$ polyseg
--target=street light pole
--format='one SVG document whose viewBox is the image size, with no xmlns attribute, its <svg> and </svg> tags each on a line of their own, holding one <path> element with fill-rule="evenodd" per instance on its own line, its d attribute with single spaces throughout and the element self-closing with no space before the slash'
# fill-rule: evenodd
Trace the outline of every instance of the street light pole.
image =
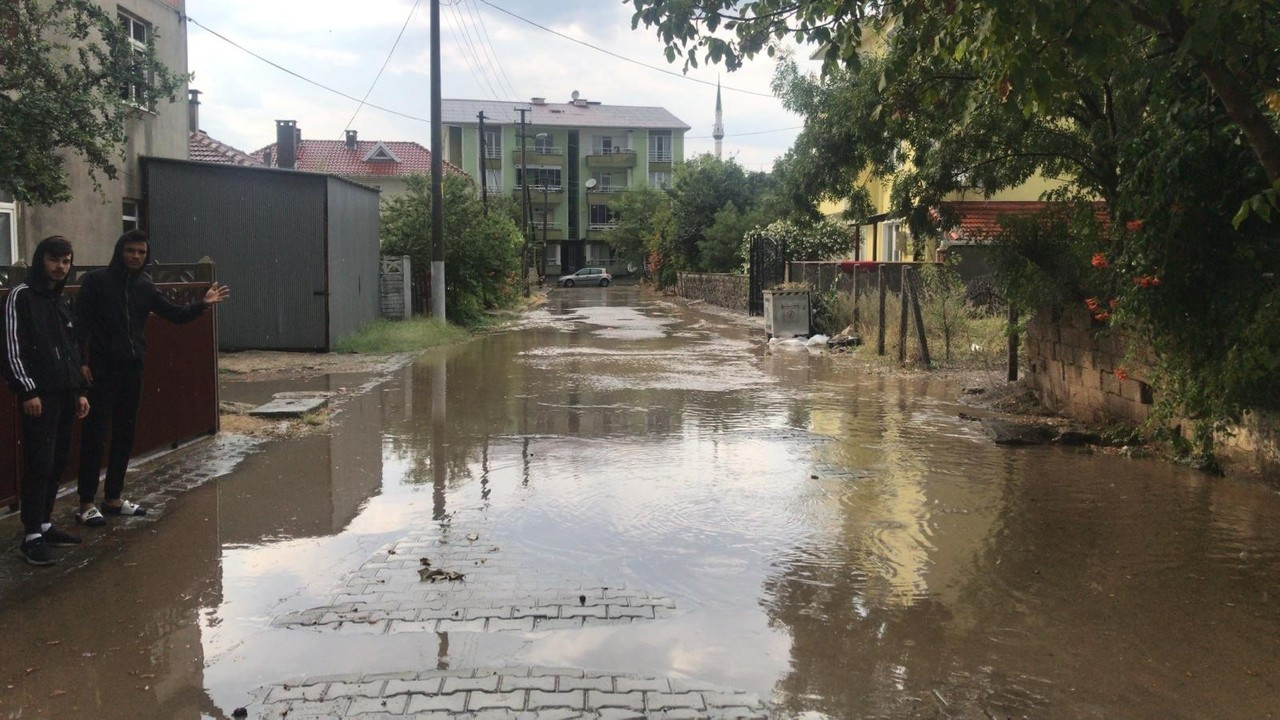
<svg viewBox="0 0 1280 720">
<path fill-rule="evenodd" d="M 430 132 L 431 154 L 431 239 L 432 243 L 431 266 L 431 316 L 442 323 L 446 320 L 445 295 L 445 266 L 442 179 L 443 174 L 442 154 L 441 62 L 439 28 L 440 0 L 430 0 L 430 68 L 431 122 Z"/>
<path fill-rule="evenodd" d="M 542 210 L 543 212 L 543 239 L 543 245 L 541 257 L 545 258 L 547 243 L 547 226 L 548 204 L 548 185 L 544 182 L 541 187 L 544 201 Z M 542 261 L 540 260 L 538 264 L 541 270 Z M 545 273 L 540 272 L 540 277 Z"/>
</svg>

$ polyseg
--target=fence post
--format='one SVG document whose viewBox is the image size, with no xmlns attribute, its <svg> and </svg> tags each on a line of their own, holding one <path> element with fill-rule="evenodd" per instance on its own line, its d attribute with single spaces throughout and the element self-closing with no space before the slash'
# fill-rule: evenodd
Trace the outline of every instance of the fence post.
<svg viewBox="0 0 1280 720">
<path fill-rule="evenodd" d="M 1007 373 L 1007 378 L 1009 382 L 1015 382 L 1018 378 L 1018 357 L 1019 339 L 1015 330 L 1018 320 L 1018 315 L 1017 308 L 1010 302 L 1009 312 L 1008 368 Z"/>
<path fill-rule="evenodd" d="M 860 336 L 859 313 L 859 270 L 855 265 L 852 275 L 852 325 L 854 334 Z"/>
<path fill-rule="evenodd" d="M 930 357 L 920 303 L 920 282 L 917 273 L 913 271 L 909 276 L 911 291 L 912 308 L 923 362 L 927 366 L 932 365 Z"/>
<path fill-rule="evenodd" d="M 886 353 L 886 294 L 887 290 L 885 282 L 885 275 L 883 263 L 877 266 L 877 280 L 879 295 L 879 314 L 877 354 L 883 357 Z"/>
<path fill-rule="evenodd" d="M 899 346 L 899 364 L 905 364 L 906 360 L 907 330 L 908 326 L 909 280 L 910 268 L 904 263 L 900 268 L 900 301 Z"/>
<path fill-rule="evenodd" d="M 403 316 L 405 320 L 411 319 L 413 314 L 411 261 L 410 256 L 406 255 L 401 257 L 402 267 L 402 289 L 404 301 Z"/>
</svg>

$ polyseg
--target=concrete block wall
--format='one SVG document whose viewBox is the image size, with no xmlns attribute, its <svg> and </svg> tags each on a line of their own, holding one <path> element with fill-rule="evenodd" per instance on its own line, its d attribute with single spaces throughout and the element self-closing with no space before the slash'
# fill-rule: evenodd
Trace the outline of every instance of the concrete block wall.
<svg viewBox="0 0 1280 720">
<path fill-rule="evenodd" d="M 701 300 L 710 304 L 745 313 L 748 312 L 749 279 L 746 275 L 702 273 L 678 273 L 677 292 L 685 300 Z"/>
</svg>

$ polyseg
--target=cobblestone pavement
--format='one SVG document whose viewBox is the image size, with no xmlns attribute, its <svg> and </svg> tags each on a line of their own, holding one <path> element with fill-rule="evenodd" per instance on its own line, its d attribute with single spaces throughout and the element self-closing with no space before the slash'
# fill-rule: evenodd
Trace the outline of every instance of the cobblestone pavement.
<svg viewBox="0 0 1280 720">
<path fill-rule="evenodd" d="M 375 634 L 413 632 L 522 632 L 569 629 L 659 619 L 675 611 L 673 600 L 621 585 L 591 586 L 539 565 L 535 558 L 481 541 L 480 533 L 448 527 L 416 533 L 381 550 L 347 577 L 328 604 L 278 617 L 273 623 L 276 627 L 300 627 L 318 631 L 366 632 Z M 430 579 L 431 572 L 462 574 L 460 579 Z"/>
<path fill-rule="evenodd" d="M 520 667 L 474 670 L 448 670 L 376 675 L 346 675 L 312 678 L 259 689 L 260 704 L 250 716 L 278 720 L 296 720 L 341 717 L 374 718 L 449 718 L 555 720 L 574 718 L 603 718 L 614 720 L 638 718 L 767 718 L 766 707 L 758 696 L 706 684 L 660 678 L 601 673 L 566 668 Z"/>
</svg>

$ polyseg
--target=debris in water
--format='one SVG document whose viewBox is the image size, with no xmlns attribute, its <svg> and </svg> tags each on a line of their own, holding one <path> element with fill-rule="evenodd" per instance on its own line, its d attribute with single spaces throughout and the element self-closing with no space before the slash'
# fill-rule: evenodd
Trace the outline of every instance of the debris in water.
<svg viewBox="0 0 1280 720">
<path fill-rule="evenodd" d="M 579 599 L 580 606 L 581 605 L 585 606 L 586 599 L 586 595 L 580 595 L 578 599 Z"/>
<path fill-rule="evenodd" d="M 469 533 L 466 537 L 467 541 L 474 542 L 479 539 L 479 535 L 476 533 Z"/>
<path fill-rule="evenodd" d="M 419 572 L 421 581 L 437 582 L 442 580 L 447 581 L 460 581 L 465 579 L 464 574 L 454 571 L 449 571 L 438 569 L 422 568 Z"/>
<path fill-rule="evenodd" d="M 233 711 L 232 716 L 234 718 L 248 718 L 248 712 L 246 708 L 242 707 L 238 707 Z"/>
<path fill-rule="evenodd" d="M 420 560 L 420 564 L 425 567 L 430 567 L 431 561 L 426 557 L 422 557 Z"/>
</svg>

